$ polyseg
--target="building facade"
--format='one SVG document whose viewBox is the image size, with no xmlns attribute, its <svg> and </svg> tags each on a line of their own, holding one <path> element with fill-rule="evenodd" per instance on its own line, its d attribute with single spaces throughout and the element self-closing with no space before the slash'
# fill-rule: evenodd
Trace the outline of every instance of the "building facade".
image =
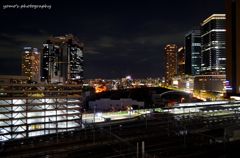
<svg viewBox="0 0 240 158">
<path fill-rule="evenodd" d="M 184 76 L 177 76 L 173 78 L 172 85 L 174 88 L 181 89 L 185 91 L 186 92 L 191 92 L 193 91 L 194 77 L 195 76 L 182 75 Z"/>
<path fill-rule="evenodd" d="M 42 61 L 41 70 L 41 80 L 50 83 L 62 83 L 81 82 L 83 78 L 83 43 L 79 41 L 80 40 L 76 37 L 70 34 L 70 35 L 61 36 L 57 37 L 51 37 L 42 45 L 44 46 L 41 61 Z"/>
<path fill-rule="evenodd" d="M 30 79 L 26 76 L 22 76 L 10 75 L 0 75 L 0 84 L 27 84 L 29 80 Z M 1 97 L 1 93 L 0 95 Z"/>
<path fill-rule="evenodd" d="M 177 75 L 184 75 L 185 73 L 185 54 L 184 47 L 180 47 L 178 50 L 177 55 Z"/>
<path fill-rule="evenodd" d="M 198 75 L 194 77 L 194 89 L 195 91 L 210 92 L 224 93 L 225 91 L 225 85 L 226 75 Z"/>
<path fill-rule="evenodd" d="M 225 34 L 226 30 L 225 25 L 225 21 L 226 19 L 225 14 L 213 14 L 202 22 L 201 25 L 201 60 L 201 74 L 215 73 L 216 74 L 225 74 L 226 72 L 226 60 L 225 39 Z"/>
<path fill-rule="evenodd" d="M 164 49 L 165 51 L 165 84 L 167 85 L 171 85 L 172 79 L 177 73 L 177 46 L 174 44 L 169 44 L 167 45 L 166 45 Z"/>
<path fill-rule="evenodd" d="M 201 62 L 201 37 L 200 30 L 192 30 L 192 31 L 185 35 L 185 74 L 192 75 L 198 75 L 200 74 Z"/>
<path fill-rule="evenodd" d="M 39 51 L 35 48 L 29 47 L 24 47 L 24 51 L 22 55 L 22 69 L 21 67 L 22 72 L 22 76 L 27 76 L 29 80 L 35 81 L 39 82 L 40 80 L 40 55 Z"/>
<path fill-rule="evenodd" d="M 240 1 L 236 0 L 226 0 L 226 19 L 227 17 L 226 23 L 226 27 L 227 29 L 226 34 L 226 38 L 227 58 L 227 65 L 226 67 L 227 71 L 226 75 L 227 81 L 226 80 L 228 96 L 229 95 L 233 95 L 240 94 L 240 28 L 240 20 L 239 22 L 240 16 Z"/>
<path fill-rule="evenodd" d="M 96 111 L 114 111 L 123 110 L 127 110 L 128 107 L 133 105 L 138 107 L 140 108 L 144 108 L 144 102 L 139 102 L 141 101 L 134 100 L 130 98 L 121 98 L 118 100 L 113 100 L 109 98 L 101 98 L 101 99 L 93 101 L 89 101 L 89 107 L 92 111 L 95 108 Z"/>
<path fill-rule="evenodd" d="M 81 96 L 82 94 L 81 85 L 72 85 L 40 84 L 17 84 L 13 84 L 0 84 L 0 112 L 0 142 L 15 139 L 25 138 L 49 134 L 70 131 L 82 128 L 81 127 L 82 113 L 81 114 L 82 103 Z"/>
</svg>

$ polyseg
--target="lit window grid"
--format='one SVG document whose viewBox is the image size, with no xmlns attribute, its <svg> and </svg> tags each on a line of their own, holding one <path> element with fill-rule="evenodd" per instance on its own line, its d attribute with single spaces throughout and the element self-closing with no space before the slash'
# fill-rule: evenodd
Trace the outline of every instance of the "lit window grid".
<svg viewBox="0 0 240 158">
<path fill-rule="evenodd" d="M 174 44 L 170 44 L 165 47 L 165 75 L 165 76 L 166 83 L 168 84 L 170 83 L 173 76 L 176 75 L 177 71 L 177 46 Z"/>
<path fill-rule="evenodd" d="M 37 97 L 29 96 L 30 94 L 43 92 L 45 91 L 24 91 L 28 93 L 28 97 L 2 97 L 1 95 L 0 102 L 0 130 L 0 141 L 5 141 L 10 139 L 14 139 L 28 137 L 53 133 L 66 131 L 73 130 L 80 127 L 79 124 L 81 121 L 81 111 L 80 113 L 81 105 L 81 100 L 80 96 L 71 96 L 65 95 L 75 91 L 70 90 L 66 91 L 61 95 L 57 95 L 57 91 L 52 91 L 50 97 L 49 95 Z M 15 93 L 18 91 L 16 89 L 23 88 L 20 86 L 13 88 L 13 92 Z M 10 93 L 11 91 L 8 90 L 0 93 L 3 94 Z M 24 89 L 29 89 L 29 87 L 24 87 Z M 20 89 L 18 93 L 23 92 Z M 77 92 L 81 92 L 81 90 L 77 90 Z M 77 89 L 80 89 L 79 85 Z M 52 94 L 56 94 L 53 97 Z"/>
<path fill-rule="evenodd" d="M 38 80 L 40 73 L 40 54 L 38 53 L 33 52 L 26 53 L 24 53 L 22 59 L 22 75 L 27 76 L 32 80 L 33 79 Z"/>
</svg>

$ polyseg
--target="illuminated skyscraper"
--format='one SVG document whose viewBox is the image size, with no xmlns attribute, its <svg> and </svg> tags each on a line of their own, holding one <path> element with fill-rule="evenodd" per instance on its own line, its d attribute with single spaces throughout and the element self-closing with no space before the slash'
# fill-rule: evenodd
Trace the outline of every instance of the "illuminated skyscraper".
<svg viewBox="0 0 240 158">
<path fill-rule="evenodd" d="M 164 49 L 165 51 L 165 81 L 166 85 L 171 85 L 172 80 L 172 76 L 173 78 L 177 73 L 177 46 L 174 44 L 169 44 L 167 45 L 166 45 Z"/>
<path fill-rule="evenodd" d="M 202 40 L 201 45 L 201 55 L 202 59 L 201 64 L 201 73 L 204 74 L 213 74 L 211 73 L 220 74 L 225 74 L 226 70 L 226 63 L 225 42 L 225 31 L 226 33 L 225 24 L 225 18 L 226 20 L 225 14 L 213 14 L 202 22 L 201 27 L 201 36 Z"/>
<path fill-rule="evenodd" d="M 80 40 L 76 37 L 70 34 L 70 35 L 61 36 L 57 37 L 51 37 L 42 45 L 44 46 L 42 55 L 41 76 L 42 81 L 48 82 L 51 83 L 55 83 L 59 82 L 64 83 L 68 82 L 69 83 L 74 81 L 75 82 L 80 82 L 83 78 L 83 43 L 79 41 Z"/>
<path fill-rule="evenodd" d="M 177 75 L 184 75 L 185 73 L 185 52 L 184 47 L 180 47 L 178 50 L 177 55 Z"/>
<path fill-rule="evenodd" d="M 24 51 L 22 55 L 22 74 L 23 76 L 27 76 L 29 79 L 30 80 L 35 81 L 39 81 L 40 79 L 40 54 L 36 48 L 28 47 L 24 47 Z"/>
<path fill-rule="evenodd" d="M 198 75 L 200 74 L 201 60 L 201 39 L 200 30 L 192 30 L 192 31 L 185 35 L 185 73 L 189 75 Z"/>
<path fill-rule="evenodd" d="M 226 69 L 227 71 L 226 75 L 227 81 L 226 81 L 228 93 L 229 95 L 233 94 L 240 94 L 240 1 L 238 0 L 226 0 L 226 19 L 227 17 L 226 24 L 227 31 L 226 33 L 226 37 L 227 65 Z"/>
</svg>

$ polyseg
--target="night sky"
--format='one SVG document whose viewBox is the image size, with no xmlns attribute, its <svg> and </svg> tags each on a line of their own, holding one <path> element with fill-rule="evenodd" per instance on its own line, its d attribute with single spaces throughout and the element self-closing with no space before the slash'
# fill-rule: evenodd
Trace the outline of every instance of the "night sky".
<svg viewBox="0 0 240 158">
<path fill-rule="evenodd" d="M 85 78 L 120 78 L 127 75 L 132 75 L 133 78 L 156 77 L 161 77 L 163 74 L 163 53 L 164 45 L 170 43 L 175 43 L 179 46 L 184 45 L 184 35 L 193 28 L 199 26 L 201 21 L 214 13 L 224 13 L 224 0 L 147 0 L 143 1 L 133 0 L 45 0 L 1 0 L 0 28 L 0 75 L 20 75 L 21 59 L 21 54 L 24 46 L 30 46 L 42 49 L 42 44 L 50 35 L 57 36 L 72 33 L 78 37 L 85 44 L 84 63 L 84 72 Z M 3 4 L 48 4 L 52 6 L 51 10 L 45 9 L 3 9 Z"/>
</svg>

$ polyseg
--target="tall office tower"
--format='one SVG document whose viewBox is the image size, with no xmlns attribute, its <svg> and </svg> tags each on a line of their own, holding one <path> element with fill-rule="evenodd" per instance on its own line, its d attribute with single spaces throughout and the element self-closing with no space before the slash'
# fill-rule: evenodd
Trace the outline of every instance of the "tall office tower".
<svg viewBox="0 0 240 158">
<path fill-rule="evenodd" d="M 166 85 L 171 85 L 172 80 L 172 76 L 173 78 L 177 73 L 177 46 L 174 44 L 169 44 L 167 45 L 166 45 L 164 49 L 165 51 L 165 81 Z"/>
<path fill-rule="evenodd" d="M 23 76 L 27 76 L 29 80 L 36 81 L 40 81 L 40 54 L 36 48 L 28 47 L 24 47 L 24 51 L 22 55 L 22 74 Z"/>
<path fill-rule="evenodd" d="M 226 63 L 225 42 L 225 31 L 226 33 L 225 25 L 225 21 L 226 19 L 225 14 L 213 14 L 202 22 L 201 27 L 201 39 L 202 37 L 201 46 L 201 54 L 202 58 L 201 65 L 201 73 L 204 74 L 225 74 L 226 70 Z"/>
<path fill-rule="evenodd" d="M 185 54 L 184 47 L 180 47 L 178 50 L 177 55 L 177 75 L 184 75 L 185 73 Z"/>
<path fill-rule="evenodd" d="M 227 57 L 226 76 L 227 80 L 226 84 L 227 88 L 227 92 L 229 95 L 240 94 L 240 19 L 240 1 L 238 0 L 226 0 L 226 19 L 227 17 L 226 24 L 226 29 L 227 27 L 226 36 L 226 47 Z"/>
<path fill-rule="evenodd" d="M 70 35 L 61 36 L 57 37 L 51 37 L 42 45 L 44 46 L 42 55 L 41 74 L 41 80 L 50 83 L 58 83 L 56 82 L 64 83 L 81 82 L 83 78 L 83 43 L 79 41 L 80 40 L 76 37 L 70 34 Z"/>
<path fill-rule="evenodd" d="M 200 30 L 193 30 L 191 31 L 185 35 L 185 74 L 192 75 L 198 75 L 200 74 L 201 62 L 201 37 Z"/>
</svg>

